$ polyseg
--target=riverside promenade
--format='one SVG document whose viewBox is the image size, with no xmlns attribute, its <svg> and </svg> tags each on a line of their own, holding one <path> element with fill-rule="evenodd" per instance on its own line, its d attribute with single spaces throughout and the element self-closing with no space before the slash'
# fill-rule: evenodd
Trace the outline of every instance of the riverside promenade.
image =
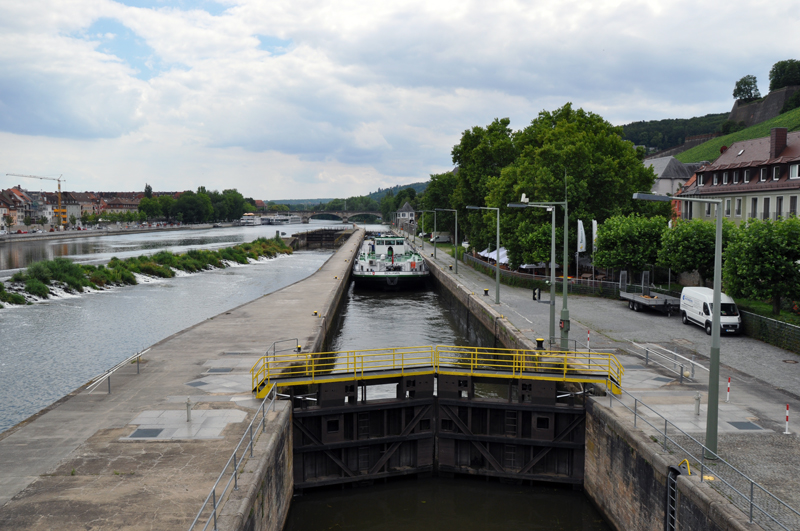
<svg viewBox="0 0 800 531">
<path fill-rule="evenodd" d="M 669 437 L 685 448 L 699 449 L 688 435 L 704 443 L 708 397 L 708 371 L 698 366 L 694 378 L 680 379 L 679 375 L 656 366 L 652 356 L 645 365 L 645 351 L 632 345 L 662 346 L 708 367 L 710 339 L 700 327 L 683 325 L 679 316 L 668 317 L 657 312 L 630 312 L 626 302 L 597 297 L 570 295 L 567 300 L 571 319 L 570 340 L 576 340 L 579 351 L 585 349 L 589 332 L 591 350 L 614 349 L 625 369 L 622 401 L 630 410 L 617 401 L 599 397 L 594 399 L 596 407 L 609 408 L 609 413 L 633 427 L 634 400 L 638 400 L 638 428 L 658 452 L 663 439 L 662 434 L 648 426 L 644 419 L 663 429 L 664 417 L 687 435 L 672 432 Z M 718 434 L 718 455 L 795 510 L 800 508 L 800 457 L 800 402 L 800 356 L 745 336 L 721 338 L 721 359 Z M 443 274 L 473 293 L 510 323 L 517 332 L 534 344 L 537 337 L 547 338 L 549 330 L 549 306 L 533 300 L 531 289 L 500 285 L 500 304 L 495 304 L 495 278 L 479 273 L 463 262 L 458 263 L 458 274 L 449 268 L 454 265 L 453 257 L 438 249 L 434 260 L 432 244 L 424 244 L 424 257 Z M 758 501 L 790 523 L 787 529 L 800 529 L 800 517 L 761 494 Z M 740 518 L 749 529 L 760 529 L 755 524 L 747 524 L 749 504 L 728 490 L 724 494 L 741 509 Z M 670 464 L 679 464 L 681 451 L 673 445 L 663 453 Z M 789 434 L 784 434 L 787 403 L 792 413 Z M 736 486 L 749 497 L 750 483 L 742 479 Z M 561 317 L 562 296 L 557 293 L 556 320 Z M 700 392 L 700 415 L 695 415 L 695 396 Z M 732 383 L 730 399 L 726 402 L 728 376 Z M 764 529 L 784 529 L 778 525 L 764 525 Z M 722 464 L 711 464 L 712 469 L 721 470 Z M 549 299 L 549 293 L 543 293 L 543 299 Z"/>
<path fill-rule="evenodd" d="M 0 529 L 187 529 L 253 417 L 260 402 L 252 398 L 250 368 L 274 341 L 297 338 L 305 353 L 321 348 L 349 276 L 352 260 L 365 234 L 360 228 L 313 276 L 188 328 L 152 346 L 142 360 L 139 375 L 135 363 L 123 367 L 111 376 L 111 394 L 104 381 L 91 394 L 85 386 L 0 435 Z M 276 495 L 270 496 L 270 503 L 280 503 L 278 519 L 289 509 L 291 479 L 270 486 Z M 290 412 L 286 402 L 276 402 L 277 412 L 270 412 L 268 418 L 287 427 Z M 291 477 L 291 440 L 280 439 L 279 452 L 288 448 L 287 477 Z M 246 460 L 240 486 L 256 476 Z M 266 436 L 277 441 L 275 432 L 268 427 Z M 191 421 L 187 421 L 187 397 L 191 408 Z M 273 522 L 279 530 L 283 521 Z"/>
</svg>

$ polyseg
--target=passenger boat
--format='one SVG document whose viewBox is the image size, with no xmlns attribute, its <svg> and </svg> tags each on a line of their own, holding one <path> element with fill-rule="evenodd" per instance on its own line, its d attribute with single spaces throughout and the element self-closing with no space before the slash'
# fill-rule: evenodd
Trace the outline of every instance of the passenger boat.
<svg viewBox="0 0 800 531">
<path fill-rule="evenodd" d="M 421 255 L 414 250 L 402 237 L 391 235 L 381 235 L 383 236 L 368 237 L 363 243 L 359 254 L 355 260 L 352 276 L 356 284 L 361 286 L 386 289 L 420 286 L 428 279 L 430 273 Z"/>
<path fill-rule="evenodd" d="M 254 226 L 261 225 L 261 218 L 252 213 L 245 213 L 238 223 L 239 226 Z"/>
<path fill-rule="evenodd" d="M 276 215 L 270 216 L 266 216 L 261 218 L 261 223 L 264 225 L 278 225 L 299 224 L 302 222 L 302 218 L 298 215 Z"/>
</svg>

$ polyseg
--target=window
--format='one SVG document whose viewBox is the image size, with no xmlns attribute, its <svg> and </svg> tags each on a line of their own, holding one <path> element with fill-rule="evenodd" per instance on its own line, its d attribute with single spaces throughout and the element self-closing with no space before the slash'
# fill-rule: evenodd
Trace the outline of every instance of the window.
<svg viewBox="0 0 800 531">
<path fill-rule="evenodd" d="M 780 196 L 776 198 L 775 220 L 783 216 L 783 198 L 784 197 Z"/>
<path fill-rule="evenodd" d="M 547 417 L 537 417 L 536 426 L 537 429 L 548 430 L 549 428 L 549 418 Z"/>
<path fill-rule="evenodd" d="M 800 178 L 800 165 L 796 164 L 789 166 L 789 178 L 791 179 L 795 179 Z"/>
<path fill-rule="evenodd" d="M 790 197 L 789 210 L 789 215 L 792 216 L 796 216 L 797 214 L 797 196 L 792 196 Z"/>
<path fill-rule="evenodd" d="M 762 219 L 766 220 L 769 219 L 770 205 L 770 198 L 766 197 L 763 200 L 763 212 Z"/>
<path fill-rule="evenodd" d="M 767 178 L 768 169 L 766 168 L 762 168 L 760 171 L 760 182 L 765 182 Z"/>
<path fill-rule="evenodd" d="M 707 217 L 711 215 L 711 203 L 706 203 L 705 208 L 705 214 Z"/>
<path fill-rule="evenodd" d="M 697 179 L 698 186 L 704 186 L 705 180 L 705 175 L 701 173 L 701 174 L 698 175 L 698 181 Z"/>
<path fill-rule="evenodd" d="M 713 184 L 714 186 L 718 185 L 718 173 L 714 173 L 713 176 Z"/>
<path fill-rule="evenodd" d="M 723 175 L 723 179 L 722 183 L 726 185 L 728 184 L 728 177 L 729 173 L 728 172 L 724 172 Z"/>
<path fill-rule="evenodd" d="M 682 210 L 682 215 L 683 219 L 691 220 L 692 218 L 692 202 L 687 201 L 683 201 Z"/>
<path fill-rule="evenodd" d="M 742 199 L 740 198 L 736 198 L 735 209 L 735 214 L 737 217 L 741 217 L 742 213 Z"/>
<path fill-rule="evenodd" d="M 781 170 L 780 166 L 775 166 L 773 169 L 773 180 L 775 181 L 779 180 L 779 179 L 781 175 Z"/>
<path fill-rule="evenodd" d="M 730 217 L 731 213 L 731 199 L 726 199 L 725 202 L 725 215 L 726 217 Z"/>
<path fill-rule="evenodd" d="M 737 170 L 733 172 L 733 184 L 738 184 L 739 180 L 739 171 Z"/>
<path fill-rule="evenodd" d="M 749 183 L 750 181 L 751 170 L 750 169 L 746 169 L 745 171 L 744 169 L 743 179 L 744 183 Z"/>
<path fill-rule="evenodd" d="M 756 198 L 751 198 L 751 203 L 750 218 L 755 218 L 757 214 L 757 209 L 758 199 Z"/>
</svg>

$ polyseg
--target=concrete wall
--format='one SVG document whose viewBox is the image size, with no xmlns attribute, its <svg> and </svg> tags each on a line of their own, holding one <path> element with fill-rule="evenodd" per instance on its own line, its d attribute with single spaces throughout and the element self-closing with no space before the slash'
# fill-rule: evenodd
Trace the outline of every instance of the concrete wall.
<svg viewBox="0 0 800 531">
<path fill-rule="evenodd" d="M 586 450 L 584 488 L 591 500 L 597 505 L 614 528 L 623 531 L 663 531 L 665 527 L 666 484 L 669 465 L 677 466 L 676 458 L 664 451 L 662 446 L 644 435 L 642 431 L 633 427 L 632 414 L 628 413 L 627 418 L 618 417 L 613 411 L 597 402 L 604 399 L 592 399 L 587 402 L 586 431 Z M 705 483 L 700 482 L 696 470 L 693 476 L 678 476 L 678 502 L 677 529 L 688 531 L 728 531 L 761 530 L 759 526 L 748 523 L 743 514 L 729 501 Z"/>
<path fill-rule="evenodd" d="M 293 489 L 292 469 L 293 465 L 291 415 L 290 403 L 286 401 L 275 402 L 276 410 L 268 412 L 266 431 L 260 435 L 254 447 L 254 458 L 246 460 L 238 479 L 239 487 L 237 491 L 231 490 L 229 498 L 223 507 L 218 519 L 218 528 L 223 531 L 281 531 L 285 523 L 292 497 Z"/>
</svg>

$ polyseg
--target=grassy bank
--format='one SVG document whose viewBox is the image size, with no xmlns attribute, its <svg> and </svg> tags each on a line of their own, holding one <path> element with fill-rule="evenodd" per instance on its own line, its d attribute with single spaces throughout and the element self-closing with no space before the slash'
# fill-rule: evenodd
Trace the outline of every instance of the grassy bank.
<svg viewBox="0 0 800 531">
<path fill-rule="evenodd" d="M 28 268 L 13 275 L 10 282 L 18 291 L 23 291 L 41 298 L 48 298 L 51 292 L 50 288 L 57 284 L 72 292 L 81 292 L 86 288 L 100 289 L 109 286 L 137 284 L 135 274 L 142 274 L 162 278 L 173 278 L 176 270 L 192 273 L 212 267 L 217 268 L 224 268 L 226 262 L 245 264 L 263 257 L 272 258 L 280 254 L 291 254 L 292 250 L 279 238 L 270 239 L 260 238 L 254 241 L 215 251 L 193 250 L 183 254 L 175 254 L 164 250 L 154 255 L 134 257 L 123 260 L 114 257 L 105 265 L 96 266 L 75 264 L 70 259 L 62 258 L 31 264 Z M 26 303 L 24 295 L 7 291 L 5 285 L 0 281 L 0 301 L 15 304 L 22 304 Z"/>
</svg>

